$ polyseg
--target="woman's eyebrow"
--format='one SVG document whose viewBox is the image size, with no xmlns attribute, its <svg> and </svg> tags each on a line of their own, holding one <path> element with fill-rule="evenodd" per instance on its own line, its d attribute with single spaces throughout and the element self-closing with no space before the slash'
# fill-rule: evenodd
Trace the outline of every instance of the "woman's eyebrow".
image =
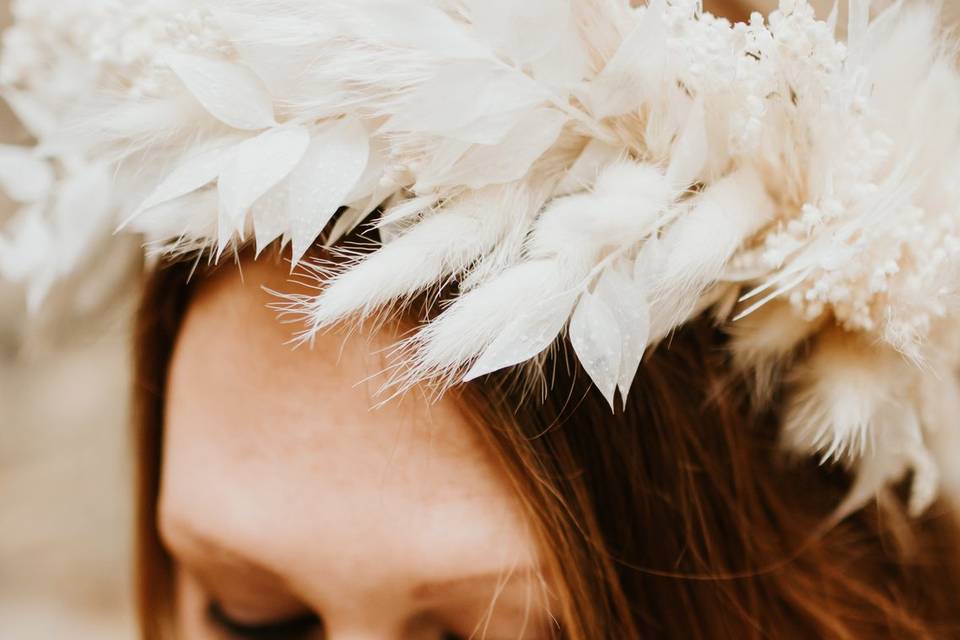
<svg viewBox="0 0 960 640">
<path fill-rule="evenodd" d="M 281 581 L 280 575 L 221 538 L 185 519 L 175 518 L 162 521 L 164 525 L 160 529 L 160 535 L 163 545 L 171 554 L 184 561 L 203 561 L 210 564 L 226 565 L 266 579 Z"/>
<path fill-rule="evenodd" d="M 430 599 L 449 591 L 460 590 L 489 586 L 504 587 L 508 585 L 537 579 L 542 573 L 538 565 L 514 566 L 451 578 L 442 579 L 423 582 L 418 584 L 411 589 L 411 593 L 414 598 L 419 600 Z"/>
</svg>

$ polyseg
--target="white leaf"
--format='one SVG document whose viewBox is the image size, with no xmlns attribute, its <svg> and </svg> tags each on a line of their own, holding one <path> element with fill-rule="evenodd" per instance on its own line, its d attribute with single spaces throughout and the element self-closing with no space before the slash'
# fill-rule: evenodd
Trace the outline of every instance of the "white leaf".
<svg viewBox="0 0 960 640">
<path fill-rule="evenodd" d="M 302 160 L 289 179 L 288 214 L 293 245 L 293 263 L 297 264 L 339 208 L 346 204 L 346 199 L 352 191 L 366 168 L 369 155 L 369 136 L 363 124 L 354 118 L 345 118 L 327 125 L 315 134 Z"/>
<path fill-rule="evenodd" d="M 277 186 L 259 198 L 253 205 L 251 209 L 256 247 L 256 251 L 258 255 L 264 248 L 283 234 L 289 232 L 289 220 L 287 212 L 288 206 L 289 180 L 284 180 Z"/>
<path fill-rule="evenodd" d="M 543 55 L 552 48 L 565 31 L 570 15 L 570 0 L 524 0 L 520 2 L 513 0 L 466 0 L 472 22 L 483 38 L 501 53 L 516 63 L 523 64 Z"/>
<path fill-rule="evenodd" d="M 454 166 L 471 147 L 471 143 L 456 139 L 440 139 L 431 151 L 429 159 L 417 172 L 417 181 L 412 190 L 420 193 L 429 191 L 442 182 L 446 176 L 450 174 Z"/>
<path fill-rule="evenodd" d="M 242 225 L 245 214 L 256 201 L 279 183 L 298 165 L 310 143 L 310 135 L 304 127 L 290 127 L 269 130 L 237 146 L 221 172 L 218 185 L 221 209 L 233 226 Z"/>
<path fill-rule="evenodd" d="M 706 125 L 706 116 L 703 100 L 699 97 L 694 103 L 688 116 L 687 122 L 681 135 L 674 145 L 672 151 L 671 159 L 667 172 L 667 178 L 672 187 L 678 191 L 686 189 L 695 183 L 703 170 L 706 163 L 708 150 L 708 139 Z"/>
<path fill-rule="evenodd" d="M 616 116 L 639 109 L 645 97 L 655 93 L 662 77 L 666 59 L 666 35 L 668 30 L 662 20 L 660 3 L 652 2 L 645 10 L 639 24 L 624 40 L 618 50 L 588 88 L 585 99 L 594 116 L 601 118 Z"/>
<path fill-rule="evenodd" d="M 622 341 L 622 357 L 617 382 L 621 397 L 625 402 L 647 347 L 650 334 L 650 308 L 643 280 L 636 280 L 616 268 L 612 267 L 607 269 L 597 283 L 596 294 L 612 311 L 619 327 Z"/>
<path fill-rule="evenodd" d="M 527 361 L 543 352 L 554 342 L 569 318 L 571 310 L 576 299 L 575 295 L 565 294 L 535 303 L 526 309 L 518 310 L 517 314 L 503 329 L 475 362 L 462 381 L 467 382 L 493 372 Z"/>
<path fill-rule="evenodd" d="M 612 310 L 597 296 L 584 292 L 570 320 L 569 332 L 571 341 L 578 358 L 587 373 L 607 400 L 613 410 L 614 396 L 619 378 L 622 355 L 623 343 L 617 320 Z"/>
<path fill-rule="evenodd" d="M 864 53 L 862 49 L 865 45 L 866 37 L 869 29 L 871 0 L 850 0 L 848 11 L 848 21 L 847 40 L 851 53 L 851 57 L 858 61 Z"/>
<path fill-rule="evenodd" d="M 449 171 L 429 183 L 417 183 L 415 190 L 420 191 L 429 190 L 439 185 L 464 185 L 476 190 L 489 185 L 511 182 L 524 176 L 536 160 L 555 143 L 567 119 L 564 114 L 554 109 L 545 108 L 536 110 L 523 117 L 499 145 L 474 145 L 453 164 Z"/>
<path fill-rule="evenodd" d="M 390 146 L 382 139 L 371 139 L 369 141 L 369 150 L 367 163 L 363 173 L 354 186 L 353 190 L 346 196 L 346 202 L 353 203 L 369 197 L 377 192 L 383 180 Z M 382 202 L 377 202 L 373 205 L 378 206 Z"/>
<path fill-rule="evenodd" d="M 571 12 L 563 33 L 556 41 L 552 49 L 542 56 L 531 62 L 531 67 L 534 78 L 556 89 L 570 90 L 578 86 L 589 73 L 589 62 L 578 32 L 578 28 Z"/>
<path fill-rule="evenodd" d="M 193 192 L 213 182 L 220 174 L 235 148 L 234 140 L 230 140 L 220 146 L 200 152 L 184 160 L 174 168 L 121 226 L 122 229 L 134 218 L 152 208 Z"/>
<path fill-rule="evenodd" d="M 272 99 L 262 80 L 249 69 L 239 64 L 197 55 L 175 52 L 166 52 L 165 61 L 190 92 L 210 114 L 231 127 L 246 130 L 260 130 L 276 125 Z"/>
<path fill-rule="evenodd" d="M 148 241 L 168 245 L 179 244 L 179 239 L 202 242 L 206 246 L 212 238 L 217 237 L 218 212 L 218 192 L 213 189 L 196 191 L 174 201 L 164 203 L 145 211 L 138 217 L 129 222 L 129 231 L 143 234 Z"/>
<path fill-rule="evenodd" d="M 20 203 L 29 203 L 39 201 L 47 196 L 52 186 L 54 179 L 53 171 L 49 163 L 45 160 L 36 156 L 31 148 L 9 145 L 0 145 L 0 185 L 11 199 Z"/>
<path fill-rule="evenodd" d="M 384 225 L 389 225 L 401 222 L 407 222 L 412 218 L 420 215 L 424 212 L 433 208 L 441 199 L 440 195 L 435 193 L 429 193 L 427 194 L 402 200 L 391 206 L 384 212 L 377 222 L 377 226 Z"/>
<path fill-rule="evenodd" d="M 496 65 L 489 61 L 467 60 L 444 66 L 436 75 L 409 92 L 380 130 L 385 133 L 401 131 L 412 131 L 450 136 L 465 141 L 490 144 L 499 142 L 516 123 L 520 116 L 518 112 L 545 101 L 549 96 L 534 80 L 519 72 Z M 482 127 L 471 126 L 482 122 Z"/>
<path fill-rule="evenodd" d="M 345 18 L 355 23 L 343 25 L 378 46 L 386 45 L 431 54 L 434 59 L 438 57 L 462 59 L 467 58 L 490 58 L 492 52 L 469 33 L 464 23 L 451 17 L 448 13 L 429 3 L 419 2 L 365 2 L 362 12 L 349 8 Z"/>
</svg>

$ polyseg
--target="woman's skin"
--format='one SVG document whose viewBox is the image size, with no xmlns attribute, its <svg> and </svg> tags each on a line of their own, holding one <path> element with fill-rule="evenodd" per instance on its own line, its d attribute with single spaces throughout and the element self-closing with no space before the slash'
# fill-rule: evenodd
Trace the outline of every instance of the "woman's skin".
<svg viewBox="0 0 960 640">
<path fill-rule="evenodd" d="M 337 333 L 318 336 L 313 348 L 292 349 L 287 343 L 294 328 L 278 321 L 261 286 L 290 291 L 287 269 L 268 261 L 226 270 L 202 285 L 190 307 L 174 351 L 168 386 L 160 510 L 160 532 L 177 568 L 178 625 L 184 638 L 328 638 L 332 640 L 428 639 L 482 637 L 499 640 L 548 637 L 550 622 L 535 546 L 508 485 L 474 437 L 470 424 L 451 398 L 430 404 L 416 391 L 373 411 L 376 375 L 385 365 L 378 352 L 398 337 L 388 328 L 374 335 Z"/>
</svg>

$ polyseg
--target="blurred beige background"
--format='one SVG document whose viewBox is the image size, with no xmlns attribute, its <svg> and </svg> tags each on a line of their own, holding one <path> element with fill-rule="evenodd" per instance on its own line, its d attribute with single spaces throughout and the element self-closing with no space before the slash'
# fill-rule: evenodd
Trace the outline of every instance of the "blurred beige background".
<svg viewBox="0 0 960 640">
<path fill-rule="evenodd" d="M 128 371 L 126 322 L 133 301 L 129 292 L 85 312 L 47 307 L 41 319 L 27 317 L 22 289 L 0 283 L 0 640 L 105 640 L 135 638 L 130 597 L 130 535 L 132 520 L 127 422 Z M 29 143 L 5 107 L 0 106 L 0 143 Z M 12 203 L 0 199 L 0 222 L 12 213 Z M 8 23 L 7 0 L 0 1 L 0 25 Z"/>
<path fill-rule="evenodd" d="M 131 292 L 109 300 L 93 313 L 79 314 L 70 309 L 47 308 L 41 320 L 27 317 L 20 289 L 0 283 L 0 640 L 96 639 L 108 640 L 135 637 L 130 599 L 131 463 L 127 430 L 129 371 L 126 322 L 133 305 Z M 9 113 L 0 107 L 0 143 L 26 143 Z M 948 13 L 960 19 L 960 0 L 943 0 Z M 11 213 L 11 204 L 0 199 L 0 222 Z M 776 6 L 779 0 L 758 0 L 764 11 Z M 0 23 L 6 22 L 6 0 L 0 0 Z M 817 3 L 829 10 L 833 0 L 822 0 Z"/>
</svg>

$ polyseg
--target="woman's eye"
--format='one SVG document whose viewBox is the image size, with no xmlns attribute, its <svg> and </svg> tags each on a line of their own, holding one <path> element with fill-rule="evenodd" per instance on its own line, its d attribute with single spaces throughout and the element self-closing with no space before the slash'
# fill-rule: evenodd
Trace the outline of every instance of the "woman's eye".
<svg viewBox="0 0 960 640">
<path fill-rule="evenodd" d="M 208 618 L 217 628 L 224 632 L 233 640 L 293 640 L 306 639 L 320 627 L 321 621 L 317 615 L 311 613 L 285 620 L 253 625 L 238 622 L 230 618 L 218 603 L 211 603 L 208 608 Z"/>
</svg>

